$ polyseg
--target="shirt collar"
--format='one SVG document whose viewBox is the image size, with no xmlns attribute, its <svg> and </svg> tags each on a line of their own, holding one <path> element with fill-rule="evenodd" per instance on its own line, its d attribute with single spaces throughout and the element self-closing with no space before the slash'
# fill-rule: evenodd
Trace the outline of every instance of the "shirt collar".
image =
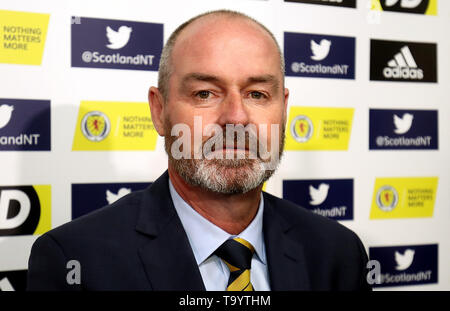
<svg viewBox="0 0 450 311">
<path fill-rule="evenodd" d="M 199 265 L 204 261 L 221 245 L 229 238 L 239 237 L 244 239 L 252 244 L 258 259 L 264 264 L 266 264 L 266 257 L 265 250 L 262 227 L 262 223 L 264 204 L 264 200 L 261 192 L 260 202 L 256 216 L 243 232 L 237 235 L 232 235 L 223 230 L 202 216 L 197 212 L 186 202 L 185 202 L 177 192 L 169 179 L 169 188 L 173 203 L 187 235 L 197 263 Z"/>
</svg>

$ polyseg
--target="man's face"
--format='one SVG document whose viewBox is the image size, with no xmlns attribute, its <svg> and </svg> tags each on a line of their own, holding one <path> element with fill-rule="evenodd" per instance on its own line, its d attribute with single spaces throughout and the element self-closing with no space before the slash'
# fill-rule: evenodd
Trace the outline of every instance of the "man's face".
<svg viewBox="0 0 450 311">
<path fill-rule="evenodd" d="M 284 137 L 284 126 L 288 92 L 283 87 L 283 79 L 277 47 L 268 34 L 255 24 L 241 18 L 209 16 L 194 22 L 181 33 L 175 44 L 172 54 L 172 72 L 169 82 L 169 91 L 162 118 L 164 122 L 166 149 L 169 154 L 169 164 L 188 182 L 219 193 L 244 193 L 259 186 L 273 174 L 274 167 L 269 171 L 263 164 L 281 155 Z M 171 137 L 171 128 L 177 124 L 186 124 L 191 130 L 191 159 L 174 160 L 170 146 L 178 137 Z M 226 125 L 253 125 L 254 135 L 246 136 L 245 151 L 238 148 L 234 142 L 226 139 Z M 202 147 L 217 131 L 206 131 L 206 127 L 211 124 L 216 124 L 223 132 L 223 143 L 212 148 L 211 155 L 217 159 L 205 159 Z M 253 138 L 267 150 L 276 150 L 269 160 L 263 160 L 258 153 L 248 149 L 249 141 Z M 194 133 L 198 128 L 194 130 L 194 117 L 201 121 L 201 145 L 195 144 Z M 279 133 L 272 139 L 272 125 L 278 126 Z M 202 159 L 194 159 L 195 150 L 202 152 Z M 238 152 L 246 154 L 244 159 L 237 159 Z M 263 136 L 261 128 L 266 128 L 267 134 Z"/>
</svg>

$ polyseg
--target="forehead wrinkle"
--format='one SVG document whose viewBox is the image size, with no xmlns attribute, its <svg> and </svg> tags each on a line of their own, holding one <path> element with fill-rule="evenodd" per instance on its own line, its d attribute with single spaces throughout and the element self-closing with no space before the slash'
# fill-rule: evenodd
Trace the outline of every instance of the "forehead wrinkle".
<svg viewBox="0 0 450 311">
<path fill-rule="evenodd" d="M 189 73 L 183 76 L 182 81 L 187 81 L 194 80 L 210 82 L 220 82 L 222 79 L 217 76 L 211 74 L 207 74 L 194 72 L 193 73 Z M 247 78 L 246 82 L 247 84 L 260 83 L 264 83 L 271 84 L 275 85 L 278 84 L 279 80 L 275 75 L 269 74 L 262 74 L 264 75 L 251 76 Z"/>
<path fill-rule="evenodd" d="M 211 83 L 217 86 L 219 86 L 223 83 L 219 77 L 209 74 L 208 74 L 193 72 L 194 73 L 189 73 L 185 75 L 181 78 L 180 83 L 179 90 L 186 90 L 190 88 L 189 84 L 195 82 L 204 82 Z"/>
<path fill-rule="evenodd" d="M 268 84 L 276 94 L 280 88 L 279 85 L 279 79 L 275 75 L 269 74 L 261 74 L 263 75 L 251 76 L 249 77 L 241 83 L 238 83 L 243 87 L 247 87 L 254 84 Z M 217 76 L 211 74 L 207 74 L 203 73 L 193 72 L 194 73 L 189 73 L 183 76 L 181 80 L 181 85 L 184 89 L 188 83 L 192 81 L 209 82 L 218 85 L 222 85 L 226 84 L 226 81 Z"/>
<path fill-rule="evenodd" d="M 220 78 L 219 78 L 216 76 L 208 74 L 199 73 L 193 72 L 195 73 L 190 73 L 183 76 L 182 81 L 183 83 L 188 82 L 193 80 L 196 81 L 201 81 L 217 83 L 220 82 Z"/>
<path fill-rule="evenodd" d="M 247 80 L 247 84 L 256 84 L 258 83 L 269 84 L 276 90 L 280 89 L 279 88 L 279 80 L 275 75 L 267 74 L 268 75 L 264 75 L 249 77 Z"/>
</svg>

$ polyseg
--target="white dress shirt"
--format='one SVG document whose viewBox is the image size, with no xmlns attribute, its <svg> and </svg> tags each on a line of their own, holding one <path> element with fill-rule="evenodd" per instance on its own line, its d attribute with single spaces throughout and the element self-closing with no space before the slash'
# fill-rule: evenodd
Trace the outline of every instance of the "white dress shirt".
<svg viewBox="0 0 450 311">
<path fill-rule="evenodd" d="M 169 186 L 170 192 L 174 206 L 187 235 L 202 277 L 206 290 L 211 291 L 222 291 L 226 290 L 230 272 L 228 268 L 218 256 L 211 254 L 229 238 L 239 237 L 244 239 L 252 244 L 255 250 L 251 264 L 251 282 L 255 290 L 260 291 L 270 291 L 268 272 L 262 226 L 264 202 L 262 193 L 257 214 L 251 223 L 239 234 L 235 236 L 228 233 L 217 226 L 202 216 L 183 200 L 177 192 L 169 179 Z"/>
</svg>

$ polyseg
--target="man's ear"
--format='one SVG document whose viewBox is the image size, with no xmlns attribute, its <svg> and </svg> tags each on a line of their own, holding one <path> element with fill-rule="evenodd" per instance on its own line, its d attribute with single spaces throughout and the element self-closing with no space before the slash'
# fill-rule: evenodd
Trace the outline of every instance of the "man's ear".
<svg viewBox="0 0 450 311">
<path fill-rule="evenodd" d="M 288 99 L 289 97 L 289 91 L 286 87 L 284 90 L 284 113 L 287 118 Z"/>
<path fill-rule="evenodd" d="M 164 100 L 162 95 L 158 88 L 152 86 L 149 90 L 148 97 L 152 121 L 154 126 L 156 130 L 160 136 L 165 136 L 164 128 Z"/>
</svg>

